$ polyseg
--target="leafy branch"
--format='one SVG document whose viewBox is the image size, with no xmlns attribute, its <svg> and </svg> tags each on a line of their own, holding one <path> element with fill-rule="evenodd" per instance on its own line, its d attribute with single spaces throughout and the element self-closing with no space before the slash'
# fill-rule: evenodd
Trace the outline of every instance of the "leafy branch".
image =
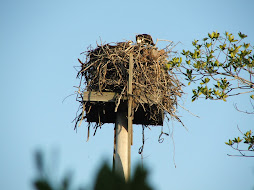
<svg viewBox="0 0 254 190">
<path fill-rule="evenodd" d="M 248 36 L 240 32 L 239 31 L 237 39 L 233 34 L 227 32 L 223 35 L 217 32 L 208 33 L 208 36 L 199 41 L 200 40 L 195 40 L 192 42 L 193 48 L 192 50 L 182 50 L 182 57 L 177 57 L 173 58 L 167 63 L 166 68 L 170 70 L 174 69 L 180 72 L 185 78 L 189 86 L 192 82 L 198 85 L 192 89 L 193 94 L 192 101 L 196 100 L 200 97 L 212 100 L 221 100 L 226 101 L 227 98 L 231 96 L 235 96 L 247 93 L 251 93 L 250 100 L 254 100 L 254 60 L 253 47 L 249 43 L 245 43 L 244 40 Z M 230 140 L 226 144 L 236 150 L 241 154 L 237 156 L 250 157 L 254 157 L 251 155 L 246 155 L 245 151 L 252 154 L 254 150 L 253 143 L 254 145 L 254 137 L 251 130 L 244 133 L 242 138 L 238 137 Z M 235 109 L 246 114 L 254 114 L 253 112 L 239 110 L 235 103 Z M 242 149 L 238 146 L 243 144 L 249 146 Z M 254 110 L 254 108 L 252 101 L 250 102 Z"/>
<path fill-rule="evenodd" d="M 250 153 L 254 153 L 254 136 L 251 130 L 250 130 L 243 134 L 243 137 L 238 137 L 233 139 L 229 139 L 229 141 L 224 143 L 229 146 L 235 150 L 236 150 L 241 154 L 239 155 L 230 155 L 228 156 L 233 156 L 250 157 L 254 157 L 254 155 L 246 155 L 245 151 L 246 152 Z M 247 145 L 247 147 L 243 149 L 239 147 L 241 146 L 243 141 L 244 145 Z"/>
<path fill-rule="evenodd" d="M 185 59 L 184 63 L 181 58 L 174 58 L 168 62 L 167 67 L 169 69 L 178 67 L 186 78 L 189 85 L 198 81 L 199 85 L 193 90 L 192 102 L 193 101 L 200 97 L 204 97 L 207 99 L 216 100 L 221 99 L 225 101 L 227 97 L 248 93 L 254 93 L 254 60 L 253 47 L 248 43 L 244 43 L 243 40 L 248 36 L 240 32 L 238 34 L 240 39 L 236 39 L 232 34 L 226 32 L 223 37 L 217 32 L 208 33 L 209 36 L 200 41 L 195 39 L 192 43 L 194 50 L 183 50 L 182 53 Z M 254 95 L 249 96 L 253 99 Z"/>
</svg>

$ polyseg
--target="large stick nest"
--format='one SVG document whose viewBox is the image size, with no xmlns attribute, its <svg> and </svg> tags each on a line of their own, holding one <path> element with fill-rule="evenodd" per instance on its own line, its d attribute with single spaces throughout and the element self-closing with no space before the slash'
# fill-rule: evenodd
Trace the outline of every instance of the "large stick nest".
<svg viewBox="0 0 254 190">
<path fill-rule="evenodd" d="M 85 61 L 78 60 L 81 64 L 81 68 L 77 75 L 81 78 L 80 88 L 85 85 L 84 91 L 109 92 L 115 92 L 119 93 L 119 96 L 127 96 L 128 73 L 130 52 L 131 54 L 132 52 L 134 65 L 133 72 L 133 111 L 137 110 L 141 106 L 145 109 L 144 103 L 141 100 L 141 95 L 145 96 L 150 104 L 152 109 L 144 110 L 150 112 L 150 117 L 155 120 L 157 115 L 160 113 L 169 113 L 170 116 L 180 121 L 176 114 L 176 110 L 177 98 L 181 96 L 182 92 L 181 87 L 182 85 L 172 71 L 168 71 L 165 69 L 165 65 L 168 61 L 170 52 L 163 50 L 159 50 L 155 47 L 150 45 L 131 44 L 128 42 L 122 42 L 114 45 L 106 44 L 96 45 L 98 46 L 94 49 L 90 47 L 87 51 L 82 53 L 87 57 Z M 82 121 L 84 117 L 84 109 L 83 110 L 83 114 L 78 115 L 77 122 Z M 84 102 L 80 101 L 84 107 Z"/>
</svg>

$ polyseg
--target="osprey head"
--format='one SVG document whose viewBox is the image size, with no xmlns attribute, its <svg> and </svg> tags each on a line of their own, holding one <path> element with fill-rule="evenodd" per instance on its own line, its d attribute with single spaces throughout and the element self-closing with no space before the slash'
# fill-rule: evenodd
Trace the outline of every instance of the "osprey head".
<svg viewBox="0 0 254 190">
<path fill-rule="evenodd" d="M 154 44 L 152 38 L 149 34 L 138 34 L 140 35 L 136 35 L 136 40 L 137 44 L 150 45 L 154 46 Z"/>
</svg>

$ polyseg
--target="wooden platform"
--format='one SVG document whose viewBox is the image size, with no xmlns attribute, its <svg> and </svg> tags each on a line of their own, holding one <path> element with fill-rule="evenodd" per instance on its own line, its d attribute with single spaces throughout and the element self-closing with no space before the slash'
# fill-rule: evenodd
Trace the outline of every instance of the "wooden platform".
<svg viewBox="0 0 254 190">
<path fill-rule="evenodd" d="M 95 92 L 84 92 L 83 95 L 83 101 L 86 102 L 86 117 L 88 122 L 107 123 L 115 123 L 116 119 L 116 114 L 115 110 L 116 104 L 115 105 L 116 99 L 119 94 L 112 92 L 101 92 L 103 93 Z M 155 120 L 150 118 L 150 116 L 149 112 L 144 112 L 143 106 L 139 106 L 138 110 L 134 113 L 134 115 L 133 124 L 154 125 L 159 125 L 159 126 L 163 125 L 163 112 L 158 115 L 157 115 Z M 156 107 L 156 103 L 160 100 L 160 97 L 152 97 L 154 98 L 149 97 L 150 102 L 148 102 L 148 98 L 144 97 L 140 97 L 141 101 L 141 103 L 144 103 L 144 106 L 146 110 L 153 109 L 153 107 Z M 120 105 L 118 109 L 126 109 L 121 111 L 127 111 L 127 97 L 122 97 L 121 100 Z"/>
</svg>

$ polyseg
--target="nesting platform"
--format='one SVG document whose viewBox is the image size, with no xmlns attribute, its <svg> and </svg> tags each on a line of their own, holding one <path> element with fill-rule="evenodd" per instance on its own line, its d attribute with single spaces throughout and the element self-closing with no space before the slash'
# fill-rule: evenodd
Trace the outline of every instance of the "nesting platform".
<svg viewBox="0 0 254 190">
<path fill-rule="evenodd" d="M 119 42 L 114 45 L 110 44 L 98 44 L 96 48 L 91 48 L 87 51 L 82 53 L 86 55 L 84 62 L 79 59 L 81 66 L 77 76 L 80 77 L 80 84 L 78 92 L 77 99 L 80 103 L 81 112 L 77 117 L 75 127 L 85 118 L 88 123 L 93 122 L 100 125 L 106 123 L 115 123 L 118 109 L 122 112 L 127 112 L 129 123 L 145 125 L 163 126 L 164 114 L 169 114 L 171 118 L 179 119 L 176 114 L 176 110 L 177 98 L 182 96 L 181 83 L 172 70 L 168 69 L 169 57 L 170 52 L 165 49 L 159 49 L 152 43 L 133 43 L 129 41 L 126 42 Z"/>
<path fill-rule="evenodd" d="M 116 119 L 116 104 L 119 94 L 112 92 L 83 92 L 83 100 L 86 104 L 85 109 L 87 122 L 104 123 L 115 123 Z M 140 106 L 134 111 L 133 124 L 151 125 L 158 126 L 163 126 L 164 113 L 162 112 L 155 115 L 150 115 L 150 111 L 146 112 L 144 111 L 147 110 L 155 109 L 158 101 L 160 101 L 161 97 L 148 97 L 143 96 L 139 97 L 139 98 L 143 106 Z M 126 109 L 121 111 L 127 112 L 127 107 L 128 99 L 124 96 L 120 100 L 118 109 Z"/>
</svg>

